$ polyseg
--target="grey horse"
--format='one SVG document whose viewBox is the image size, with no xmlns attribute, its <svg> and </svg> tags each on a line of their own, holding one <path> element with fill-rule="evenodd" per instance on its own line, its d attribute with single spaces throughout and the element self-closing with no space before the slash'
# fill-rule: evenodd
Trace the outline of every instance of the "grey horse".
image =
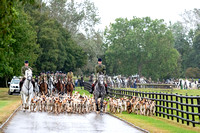
<svg viewBox="0 0 200 133">
<path fill-rule="evenodd" d="M 103 110 L 103 101 L 105 97 L 106 93 L 106 91 L 104 83 L 104 75 L 103 74 L 99 74 L 98 77 L 97 82 L 95 86 L 93 94 L 94 94 L 95 101 L 96 105 L 96 111 L 99 111 L 101 112 L 102 114 Z M 100 110 L 99 110 L 98 103 L 98 98 L 101 98 L 100 105 Z"/>
</svg>

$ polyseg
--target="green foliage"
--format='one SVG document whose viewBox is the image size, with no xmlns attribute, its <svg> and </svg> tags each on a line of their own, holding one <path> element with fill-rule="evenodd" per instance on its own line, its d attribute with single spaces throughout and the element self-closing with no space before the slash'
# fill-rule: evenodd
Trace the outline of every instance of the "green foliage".
<svg viewBox="0 0 200 133">
<path fill-rule="evenodd" d="M 173 43 L 174 41 L 172 33 L 168 27 L 164 24 L 163 20 L 152 20 L 148 17 L 144 18 L 138 18 L 134 17 L 130 20 L 121 18 L 116 19 L 114 23 L 110 25 L 110 27 L 105 30 L 105 36 L 106 40 L 105 47 L 107 48 L 105 53 L 107 66 L 109 73 L 129 75 L 137 73 L 144 76 L 154 78 L 154 79 L 167 77 L 172 75 L 172 73 L 176 70 L 179 57 L 177 50 L 173 48 Z"/>
<path fill-rule="evenodd" d="M 200 69 L 198 68 L 194 68 L 191 67 L 187 68 L 187 69 L 185 73 L 185 76 L 188 78 L 199 78 L 200 73 Z"/>
<path fill-rule="evenodd" d="M 103 34 L 99 32 L 96 32 L 94 28 L 96 24 L 100 23 L 100 19 L 98 16 L 97 9 L 94 4 L 94 3 L 88 0 L 84 0 L 80 2 L 76 2 L 73 0 L 68 1 L 66 0 L 52 0 L 50 3 L 49 8 L 50 12 L 50 16 L 55 19 L 62 25 L 67 28 L 68 31 L 70 32 L 71 36 L 76 43 L 84 50 L 84 55 L 87 55 L 87 57 L 81 59 L 85 60 L 86 64 L 85 66 L 81 65 L 81 69 L 77 69 L 80 70 L 75 73 L 80 74 L 87 74 L 93 72 L 94 72 L 94 67 L 97 62 L 97 58 L 103 55 L 103 51 L 102 47 L 103 41 Z M 82 60 L 79 59 L 80 64 L 82 64 Z M 74 64 L 70 64 L 73 66 L 70 66 L 73 68 Z M 68 66 L 69 64 L 65 64 Z M 68 57 L 71 58 L 71 56 Z"/>
<path fill-rule="evenodd" d="M 28 30 L 22 35 L 28 36 L 31 34 L 29 28 L 30 28 L 26 18 L 28 16 L 22 16 L 23 13 L 24 12 L 17 8 L 20 5 L 27 3 L 33 3 L 36 1 L 32 0 L 27 1 L 23 0 L 0 0 L 0 19 L 0 65 L 0 77 L 4 77 L 6 82 L 7 82 L 8 78 L 15 74 L 19 74 L 15 68 L 19 66 L 15 66 L 17 65 L 19 60 L 18 59 L 19 55 L 18 55 L 22 48 L 15 45 L 22 43 L 20 42 L 21 38 L 19 38 L 19 33 L 22 33 L 22 30 L 27 28 Z M 29 38 L 25 37 L 23 41 L 29 42 L 32 38 Z M 21 57 L 27 53 L 28 51 L 24 53 L 19 57 Z M 24 23 L 22 24 L 20 26 L 20 23 Z M 25 24 L 24 26 L 23 28 L 23 24 Z M 26 47 L 25 48 L 27 51 Z"/>
<path fill-rule="evenodd" d="M 72 38 L 70 32 L 65 28 L 63 26 L 59 21 L 54 18 L 50 17 L 52 15 L 51 14 L 48 7 L 44 4 L 43 3 L 40 9 L 34 6 L 28 5 L 26 7 L 26 12 L 32 16 L 32 20 L 34 21 L 33 26 L 36 30 L 37 34 L 37 43 L 40 45 L 41 51 L 37 60 L 35 64 L 36 70 L 37 68 L 37 73 L 43 70 L 48 71 L 52 71 L 61 70 L 67 72 L 69 69 L 76 70 L 76 68 L 79 68 L 86 64 L 86 62 L 87 58 L 85 53 L 77 44 Z"/>
<path fill-rule="evenodd" d="M 10 62 L 13 69 L 13 75 L 20 75 L 21 73 L 21 67 L 18 66 L 22 66 L 24 62 L 24 60 L 29 60 L 30 64 L 34 64 L 32 63 L 35 62 L 38 56 L 39 49 L 39 45 L 36 42 L 36 38 L 37 38 L 35 30 L 33 28 L 30 23 L 32 23 L 30 16 L 29 16 L 23 11 L 23 7 L 22 5 L 18 5 L 17 9 L 19 13 L 18 17 L 16 21 L 16 25 L 14 26 L 15 30 L 15 35 L 14 33 L 13 37 L 16 41 L 11 45 L 13 53 L 14 53 L 13 56 L 10 57 Z"/>
</svg>

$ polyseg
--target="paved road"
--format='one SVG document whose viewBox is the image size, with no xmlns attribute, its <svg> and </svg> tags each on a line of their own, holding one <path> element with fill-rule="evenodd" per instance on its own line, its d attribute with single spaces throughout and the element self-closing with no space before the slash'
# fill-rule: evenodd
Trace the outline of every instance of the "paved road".
<svg viewBox="0 0 200 133">
<path fill-rule="evenodd" d="M 107 114 L 102 115 L 94 113 L 90 113 L 82 115 L 76 114 L 60 114 L 58 115 L 50 114 L 43 112 L 38 112 L 34 113 L 18 111 L 16 114 L 9 123 L 4 129 L 4 133 L 65 133 L 117 133 L 140 133 L 141 131 L 136 129 L 122 121 L 119 120 Z"/>
</svg>

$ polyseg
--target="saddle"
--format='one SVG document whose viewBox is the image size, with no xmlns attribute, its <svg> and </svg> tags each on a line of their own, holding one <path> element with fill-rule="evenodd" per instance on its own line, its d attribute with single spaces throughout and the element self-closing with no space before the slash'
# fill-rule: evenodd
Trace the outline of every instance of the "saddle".
<svg viewBox="0 0 200 133">
<path fill-rule="evenodd" d="M 23 78 L 20 82 L 20 92 L 21 90 L 21 89 L 26 78 L 24 76 Z M 35 83 L 32 79 L 31 81 L 32 82 L 34 89 L 35 87 Z"/>
</svg>

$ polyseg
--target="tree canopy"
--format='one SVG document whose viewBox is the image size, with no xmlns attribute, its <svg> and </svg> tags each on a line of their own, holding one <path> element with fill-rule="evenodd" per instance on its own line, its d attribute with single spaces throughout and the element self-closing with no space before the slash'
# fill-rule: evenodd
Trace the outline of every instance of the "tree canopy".
<svg viewBox="0 0 200 133">
<path fill-rule="evenodd" d="M 107 67 L 110 73 L 121 74 L 128 75 L 137 73 L 137 74 L 145 76 L 154 78 L 154 79 L 158 78 L 162 78 L 170 76 L 175 71 L 177 67 L 177 63 L 179 59 L 179 55 L 178 51 L 174 48 L 173 43 L 174 45 L 174 40 L 173 35 L 170 29 L 165 25 L 163 20 L 153 20 L 148 17 L 142 18 L 132 17 L 134 18 L 130 20 L 121 18 L 116 19 L 114 24 L 113 22 L 110 27 L 106 29 L 105 33 L 106 43 L 105 42 L 106 52 L 105 52 Z"/>
</svg>

